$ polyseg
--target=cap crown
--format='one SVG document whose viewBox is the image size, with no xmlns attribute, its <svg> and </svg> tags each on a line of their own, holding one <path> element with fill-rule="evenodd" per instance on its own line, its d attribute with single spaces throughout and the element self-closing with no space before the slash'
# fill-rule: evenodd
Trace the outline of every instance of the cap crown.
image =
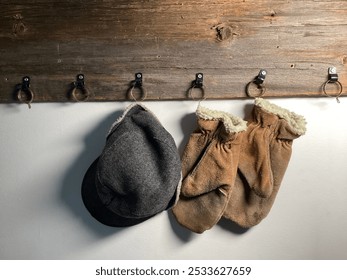
<svg viewBox="0 0 347 280">
<path fill-rule="evenodd" d="M 103 204 L 110 210 L 118 215 L 129 218 L 142 218 L 157 214 L 171 206 L 175 200 L 175 193 L 181 178 L 181 168 L 179 155 L 173 138 L 159 122 L 153 114 L 141 106 L 137 105 L 128 110 L 119 121 L 114 124 L 107 138 L 106 144 L 98 162 L 96 178 L 98 182 L 97 192 Z"/>
</svg>

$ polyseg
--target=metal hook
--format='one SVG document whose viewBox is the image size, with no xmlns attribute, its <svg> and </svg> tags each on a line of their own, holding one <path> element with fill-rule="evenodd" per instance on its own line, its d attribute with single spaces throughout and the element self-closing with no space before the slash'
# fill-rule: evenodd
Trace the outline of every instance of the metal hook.
<svg viewBox="0 0 347 280">
<path fill-rule="evenodd" d="M 142 87 L 143 80 L 143 76 L 142 73 L 135 73 L 135 77 L 134 84 L 135 87 Z"/>
<path fill-rule="evenodd" d="M 30 88 L 30 77 L 28 76 L 26 76 L 22 78 L 22 83 L 17 85 L 16 88 L 16 94 L 17 98 L 20 102 L 25 103 L 28 105 L 29 109 L 31 109 L 31 104 L 33 101 L 34 97 L 34 93 Z"/>
<path fill-rule="evenodd" d="M 258 75 L 251 81 L 246 85 L 246 92 L 247 96 L 252 97 L 254 98 L 263 96 L 264 95 L 266 91 L 266 87 L 263 84 L 265 80 L 267 73 L 268 72 L 264 69 L 261 69 Z M 251 95 L 250 90 L 250 88 L 251 84 L 255 84 L 260 92 L 258 95 L 259 96 L 255 96 Z"/>
<path fill-rule="evenodd" d="M 90 94 L 88 90 L 85 86 L 85 78 L 84 74 L 78 74 L 76 77 L 76 81 L 73 82 L 72 85 L 71 95 L 74 100 L 74 101 L 78 102 L 85 101 L 89 98 Z M 80 91 L 82 94 L 82 98 L 79 98 L 77 94 L 77 91 Z"/>
<path fill-rule="evenodd" d="M 340 103 L 339 97 L 340 97 L 343 91 L 343 87 L 341 83 L 338 80 L 338 76 L 337 72 L 336 67 L 329 67 L 328 70 L 328 79 L 323 85 L 323 91 L 326 96 L 331 97 L 335 97 L 338 103 Z M 330 83 L 334 84 L 338 86 L 338 92 L 336 96 L 329 95 L 327 92 L 327 85 Z"/>
<path fill-rule="evenodd" d="M 202 93 L 202 99 L 205 99 L 205 88 L 203 82 L 203 77 L 204 77 L 203 73 L 196 73 L 196 77 L 195 80 L 192 81 L 191 86 L 188 91 L 188 96 L 193 99 L 194 99 L 192 92 L 194 88 L 198 88 L 201 89 Z"/>
<path fill-rule="evenodd" d="M 147 93 L 144 87 L 143 86 L 143 74 L 139 72 L 137 73 L 135 73 L 135 80 L 133 80 L 130 84 L 130 86 L 128 90 L 128 95 L 130 95 L 132 99 L 136 102 L 137 100 L 133 94 L 134 87 L 135 88 L 139 88 L 141 92 L 141 101 L 145 100 L 147 96 Z"/>
</svg>

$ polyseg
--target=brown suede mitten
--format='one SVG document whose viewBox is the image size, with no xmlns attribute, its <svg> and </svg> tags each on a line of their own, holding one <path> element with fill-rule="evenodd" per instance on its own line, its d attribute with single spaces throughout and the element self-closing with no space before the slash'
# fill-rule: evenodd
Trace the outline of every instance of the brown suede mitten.
<svg viewBox="0 0 347 280">
<path fill-rule="evenodd" d="M 247 127 L 246 122 L 239 118 L 231 115 L 224 112 L 212 110 L 199 106 L 196 112 L 198 127 L 195 132 L 191 135 L 182 156 L 182 171 L 183 179 L 180 197 L 176 205 L 172 210 L 178 222 L 183 226 L 195 232 L 200 233 L 210 228 L 218 222 L 224 211 L 230 196 L 231 189 L 234 184 L 238 163 L 240 147 L 243 133 Z"/>
<path fill-rule="evenodd" d="M 246 228 L 254 226 L 267 216 L 273 204 L 283 178 L 291 156 L 293 140 L 306 133 L 306 122 L 303 117 L 260 98 L 256 98 L 252 114 L 252 118 L 248 123 L 248 128 L 243 137 L 237 174 L 231 197 L 229 201 L 223 216 Z"/>
</svg>

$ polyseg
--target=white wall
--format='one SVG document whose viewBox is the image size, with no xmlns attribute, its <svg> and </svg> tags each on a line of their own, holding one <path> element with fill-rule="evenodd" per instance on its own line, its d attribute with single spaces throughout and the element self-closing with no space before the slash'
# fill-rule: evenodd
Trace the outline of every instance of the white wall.
<svg viewBox="0 0 347 280">
<path fill-rule="evenodd" d="M 271 101 L 306 117 L 308 124 L 307 134 L 294 141 L 292 158 L 279 193 L 269 216 L 257 226 L 247 231 L 242 231 L 227 221 L 223 221 L 202 235 L 194 234 L 178 225 L 170 213 L 164 212 L 137 226 L 121 229 L 104 226 L 90 217 L 81 200 L 80 187 L 84 173 L 103 147 L 107 130 L 128 103 L 41 104 L 34 103 L 30 111 L 26 105 L 0 105 L 0 133 L 1 137 L 0 156 L 0 259 L 347 259 L 347 99 L 341 98 L 340 105 L 332 98 L 317 98 L 273 99 Z M 197 103 L 193 101 L 178 102 L 162 102 L 145 102 L 175 139 L 181 152 L 191 130 L 195 127 L 194 113 Z M 253 104 L 252 100 L 205 101 L 203 106 L 229 111 L 244 118 L 246 105 Z"/>
</svg>

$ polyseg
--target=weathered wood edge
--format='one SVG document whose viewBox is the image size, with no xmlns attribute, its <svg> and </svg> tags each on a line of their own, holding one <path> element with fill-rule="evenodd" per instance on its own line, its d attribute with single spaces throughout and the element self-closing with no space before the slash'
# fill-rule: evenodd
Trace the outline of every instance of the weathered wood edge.
<svg viewBox="0 0 347 280">
<path fill-rule="evenodd" d="M 265 83 L 267 97 L 323 97 L 322 85 L 327 79 L 327 68 L 336 65 L 341 83 L 344 87 L 342 96 L 346 96 L 347 72 L 347 30 L 346 25 L 347 1 L 261 1 L 218 1 L 203 3 L 196 1 L 188 1 L 183 4 L 162 1 L 160 7 L 149 1 L 139 3 L 132 1 L 118 1 L 116 7 L 112 1 L 95 2 L 83 4 L 83 13 L 75 13 L 73 9 L 82 10 L 78 2 L 40 1 L 31 0 L 18 4 L 1 4 L 0 31 L 0 103 L 18 102 L 13 90 L 25 74 L 31 77 L 31 87 L 35 94 L 34 102 L 71 102 L 70 86 L 78 73 L 86 74 L 86 84 L 93 94 L 89 101 L 124 101 L 130 99 L 126 94 L 134 74 L 139 71 L 144 74 L 144 85 L 147 91 L 147 100 L 188 100 L 187 91 L 196 72 L 205 73 L 206 99 L 224 99 L 247 98 L 244 87 L 256 75 L 260 68 L 266 68 L 269 73 Z M 54 5 L 48 9 L 44 2 Z M 47 18 L 53 19 L 47 23 Z"/>
</svg>

